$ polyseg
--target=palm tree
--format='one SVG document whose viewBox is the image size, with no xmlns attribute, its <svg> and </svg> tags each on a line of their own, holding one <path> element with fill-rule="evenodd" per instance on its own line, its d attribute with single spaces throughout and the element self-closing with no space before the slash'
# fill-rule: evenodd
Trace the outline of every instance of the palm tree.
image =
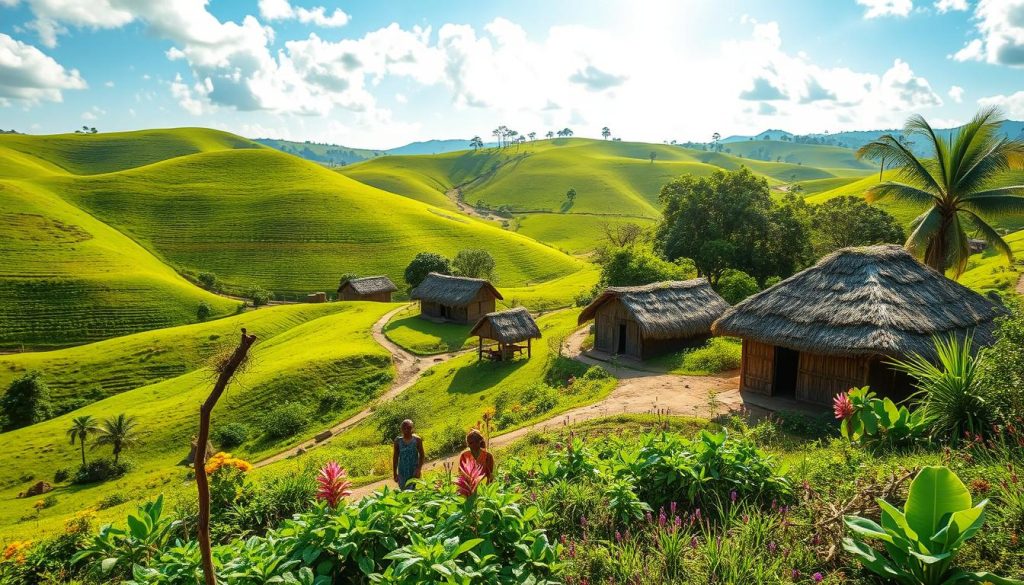
<svg viewBox="0 0 1024 585">
<path fill-rule="evenodd" d="M 123 413 L 115 417 L 105 419 L 96 431 L 97 437 L 94 443 L 94 448 L 107 445 L 112 446 L 115 464 L 118 462 L 120 453 L 126 448 L 136 445 L 139 441 L 140 436 L 136 429 L 138 423 L 136 418 Z"/>
<path fill-rule="evenodd" d="M 932 156 L 926 159 L 918 159 L 904 140 L 887 134 L 859 149 L 858 157 L 884 161 L 896 167 L 896 180 L 882 182 L 867 190 L 868 202 L 888 198 L 928 207 L 912 223 L 913 230 L 904 246 L 931 267 L 941 272 L 951 268 L 957 278 L 964 271 L 970 254 L 969 240 L 963 224 L 971 226 L 993 247 L 1012 261 L 1012 250 L 989 222 L 1001 217 L 1024 214 L 1024 184 L 1010 172 L 1024 167 L 1024 141 L 998 136 L 1002 119 L 998 108 L 982 109 L 970 122 L 953 132 L 944 142 L 921 115 L 912 116 L 907 122 L 903 134 L 922 136 Z"/>
<path fill-rule="evenodd" d="M 81 452 L 82 466 L 86 466 L 85 446 L 88 436 L 98 431 L 95 419 L 89 415 L 83 415 L 73 419 L 71 426 L 67 429 L 66 434 L 70 441 L 70 445 L 74 445 L 76 441 L 80 444 Z"/>
<path fill-rule="evenodd" d="M 609 128 L 607 127 L 603 127 L 601 131 L 601 135 L 602 135 L 604 140 L 607 140 L 608 137 L 611 136 L 611 132 Z"/>
<path fill-rule="evenodd" d="M 554 137 L 554 132 L 549 130 L 545 135 L 546 138 L 550 139 Z"/>
<path fill-rule="evenodd" d="M 535 141 L 536 137 L 536 132 L 529 132 L 528 135 L 530 142 Z"/>
</svg>

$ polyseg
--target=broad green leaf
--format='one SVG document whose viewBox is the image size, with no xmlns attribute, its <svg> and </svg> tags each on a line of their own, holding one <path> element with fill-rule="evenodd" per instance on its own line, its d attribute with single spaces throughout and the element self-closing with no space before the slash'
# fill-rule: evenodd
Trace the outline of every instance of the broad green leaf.
<svg viewBox="0 0 1024 585">
<path fill-rule="evenodd" d="M 117 563 L 119 559 L 114 557 L 106 558 L 101 561 L 101 570 L 103 574 L 108 574 L 114 567 Z"/>
<path fill-rule="evenodd" d="M 987 498 L 972 508 L 953 513 L 948 520 L 946 525 L 931 538 L 933 542 L 944 545 L 945 549 L 956 548 L 975 533 L 984 522 L 984 511 L 988 502 Z"/>
<path fill-rule="evenodd" d="M 855 516 L 846 516 L 843 521 L 851 531 L 857 534 L 865 537 L 879 539 L 888 542 L 892 542 L 892 538 L 881 526 L 869 519 Z"/>
<path fill-rule="evenodd" d="M 856 556 L 865 567 L 875 573 L 881 576 L 892 579 L 904 579 L 909 576 L 906 572 L 899 568 L 894 566 L 886 559 L 878 555 L 875 550 L 864 543 L 855 541 L 846 537 L 843 541 L 843 549 Z"/>
<path fill-rule="evenodd" d="M 464 542 L 457 548 L 452 556 L 457 557 L 473 548 L 484 540 L 478 537 L 477 539 L 471 539 Z"/>
<path fill-rule="evenodd" d="M 934 535 L 946 515 L 970 508 L 972 503 L 970 494 L 958 476 L 946 467 L 924 467 L 912 482 L 905 508 L 906 521 L 917 535 Z"/>
<path fill-rule="evenodd" d="M 909 525 L 906 520 L 905 515 L 899 510 L 884 500 L 880 498 L 876 500 L 882 512 L 882 526 L 887 530 L 897 534 L 906 540 L 911 541 L 916 541 L 920 538 Z"/>
</svg>

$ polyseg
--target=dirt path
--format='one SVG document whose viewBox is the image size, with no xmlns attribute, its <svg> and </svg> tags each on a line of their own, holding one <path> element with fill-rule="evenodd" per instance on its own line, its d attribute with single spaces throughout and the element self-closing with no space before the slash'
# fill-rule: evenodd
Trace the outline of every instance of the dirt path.
<svg viewBox="0 0 1024 585">
<path fill-rule="evenodd" d="M 387 338 L 383 331 L 384 327 L 395 314 L 407 308 L 406 304 L 387 313 L 372 326 L 372 335 L 375 341 L 390 352 L 396 369 L 396 376 L 390 388 L 377 398 L 375 402 L 391 400 L 416 382 L 426 369 L 457 356 L 460 352 L 421 357 L 413 355 Z M 334 437 L 368 417 L 372 411 L 369 406 L 353 416 L 338 423 L 329 429 L 319 433 L 314 437 L 326 437 L 319 441 L 313 438 L 254 463 L 254 467 L 262 467 L 301 453 L 330 442 Z"/>
<path fill-rule="evenodd" d="M 1016 288 L 1016 292 L 1020 295 L 1024 296 L 1024 274 L 1021 274 L 1020 278 L 1018 281 Z"/>
</svg>

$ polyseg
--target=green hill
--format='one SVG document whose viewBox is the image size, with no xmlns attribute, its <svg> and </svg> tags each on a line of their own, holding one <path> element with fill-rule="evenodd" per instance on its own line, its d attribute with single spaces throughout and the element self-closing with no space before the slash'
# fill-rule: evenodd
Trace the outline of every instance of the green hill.
<svg viewBox="0 0 1024 585">
<path fill-rule="evenodd" d="M 833 170 L 854 170 L 862 173 L 877 170 L 877 166 L 865 161 L 856 159 L 856 150 L 831 146 L 794 143 L 789 141 L 767 140 L 753 140 L 749 141 L 732 142 L 724 145 L 732 154 L 767 162 L 780 162 Z"/>
</svg>

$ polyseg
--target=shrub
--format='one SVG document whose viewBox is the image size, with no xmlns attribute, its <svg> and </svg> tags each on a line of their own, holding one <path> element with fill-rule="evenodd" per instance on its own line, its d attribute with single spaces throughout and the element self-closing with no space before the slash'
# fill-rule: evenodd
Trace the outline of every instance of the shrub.
<svg viewBox="0 0 1024 585">
<path fill-rule="evenodd" d="M 212 315 L 213 311 L 212 307 L 205 301 L 200 301 L 198 305 L 196 314 L 197 320 L 201 322 L 205 321 Z"/>
<path fill-rule="evenodd" d="M 135 565 L 144 565 L 162 553 L 179 523 L 163 516 L 163 497 L 159 496 L 156 500 L 140 506 L 136 514 L 129 515 L 127 522 L 127 529 L 116 528 L 109 524 L 102 527 L 97 535 L 92 538 L 89 546 L 74 555 L 71 562 L 92 561 L 89 568 L 93 574 L 103 578 L 103 582 L 107 582 L 111 577 L 126 575 L 134 569 Z"/>
<path fill-rule="evenodd" d="M 741 359 L 741 345 L 730 339 L 716 337 L 709 340 L 704 346 L 690 350 L 684 353 L 682 363 L 683 368 L 687 371 L 713 374 L 736 369 L 740 367 Z"/>
<path fill-rule="evenodd" d="M 273 409 L 263 417 L 263 428 L 266 435 L 272 439 L 280 439 L 293 436 L 305 427 L 309 420 L 309 413 L 306 407 L 299 403 L 286 403 Z"/>
<path fill-rule="evenodd" d="M 258 285 L 254 285 L 246 290 L 244 296 L 249 299 L 250 299 L 254 306 L 263 306 L 270 302 L 273 295 L 274 294 Z"/>
<path fill-rule="evenodd" d="M 200 272 L 197 277 L 197 280 L 202 287 L 208 290 L 216 290 L 218 284 L 218 280 L 215 274 L 211 272 Z"/>
<path fill-rule="evenodd" d="M 42 503 L 41 508 L 45 509 L 50 508 L 56 505 L 58 501 L 57 497 L 53 494 L 49 494 L 44 498 L 42 499 Z"/>
<path fill-rule="evenodd" d="M 107 495 L 99 501 L 98 506 L 100 510 L 111 508 L 125 503 L 130 501 L 130 498 L 122 492 L 114 492 Z"/>
<path fill-rule="evenodd" d="M 389 445 L 400 432 L 400 424 L 407 419 L 415 421 L 421 418 L 422 404 L 407 398 L 403 398 L 382 403 L 377 406 L 373 416 L 378 435 L 382 443 Z"/>
<path fill-rule="evenodd" d="M 62 483 L 66 481 L 71 477 L 71 471 L 67 468 L 60 468 L 54 472 L 54 483 Z"/>
<path fill-rule="evenodd" d="M 31 371 L 14 380 L 9 386 L 0 401 L 0 412 L 4 421 L 3 431 L 8 431 L 40 422 L 47 419 L 51 414 L 50 396 L 48 387 L 42 379 L 39 372 Z"/>
<path fill-rule="evenodd" d="M 419 252 L 406 268 L 404 272 L 404 281 L 412 288 L 417 287 L 430 272 L 436 272 L 442 274 L 451 274 L 452 270 L 450 261 L 442 255 L 428 252 Z"/>
<path fill-rule="evenodd" d="M 485 278 L 493 280 L 495 267 L 495 261 L 491 254 L 485 250 L 481 249 L 469 249 L 459 251 L 451 263 L 451 267 L 456 274 L 467 277 L 476 278 Z"/>
<path fill-rule="evenodd" d="M 1010 315 L 999 320 L 995 334 L 996 341 L 993 345 L 982 349 L 979 355 L 977 386 L 982 395 L 998 410 L 1005 422 L 1024 416 L 1024 353 L 1020 349 L 1024 344 L 1024 303 L 1017 301 L 1009 303 Z"/>
<path fill-rule="evenodd" d="M 739 270 L 729 269 L 723 273 L 718 282 L 717 287 L 717 291 L 722 298 L 732 306 L 759 291 L 756 279 L 751 276 Z"/>
<path fill-rule="evenodd" d="M 120 461 L 116 462 L 112 459 L 108 458 L 99 458 L 91 461 L 77 470 L 71 483 L 82 484 L 104 481 L 120 477 L 129 471 L 130 467 L 130 463 L 126 461 Z"/>
<path fill-rule="evenodd" d="M 466 437 L 466 431 L 458 424 L 453 422 L 447 425 L 433 435 L 431 443 L 431 448 L 434 456 L 445 456 L 454 454 L 459 452 L 465 447 Z"/>
<path fill-rule="evenodd" d="M 212 434 L 214 442 L 220 449 L 232 449 L 244 443 L 249 438 L 249 427 L 242 423 L 233 422 L 215 428 Z"/>
<path fill-rule="evenodd" d="M 857 442 L 869 447 L 892 447 L 910 444 L 925 435 L 931 423 L 922 408 L 911 412 L 904 406 L 897 407 L 889 398 L 880 399 L 867 387 L 852 389 L 835 397 L 834 402 L 835 417 L 841 420 L 841 434 L 851 441 Z"/>
</svg>

